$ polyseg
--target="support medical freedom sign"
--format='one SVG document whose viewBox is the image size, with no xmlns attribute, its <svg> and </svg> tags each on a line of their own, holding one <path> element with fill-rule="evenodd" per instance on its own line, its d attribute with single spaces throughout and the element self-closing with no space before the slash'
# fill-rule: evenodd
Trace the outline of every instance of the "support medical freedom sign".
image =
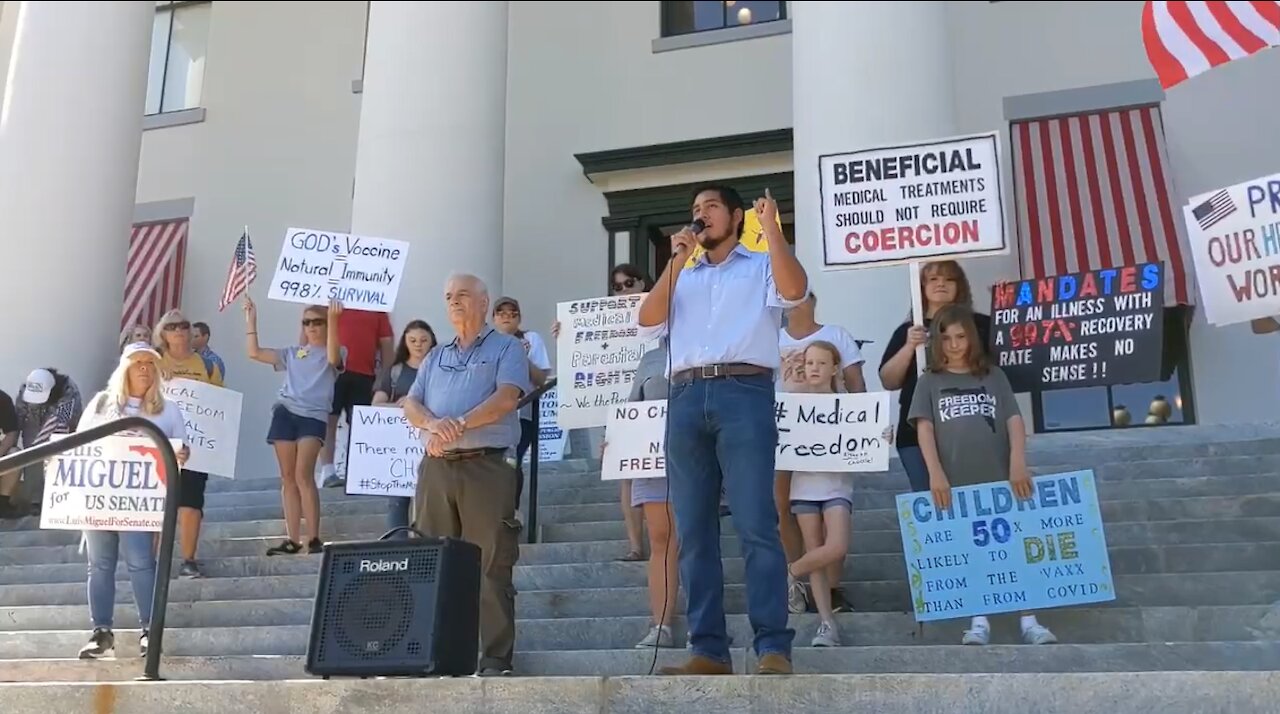
<svg viewBox="0 0 1280 714">
<path fill-rule="evenodd" d="M 897 503 L 913 605 L 918 622 L 1053 608 L 1114 600 L 1115 594 L 1093 472 L 1089 470 L 1033 477 L 1033 495 L 1024 502 L 1015 497 L 1007 480 L 951 489 L 951 509 L 937 510 L 929 492 L 898 495 Z"/>
</svg>

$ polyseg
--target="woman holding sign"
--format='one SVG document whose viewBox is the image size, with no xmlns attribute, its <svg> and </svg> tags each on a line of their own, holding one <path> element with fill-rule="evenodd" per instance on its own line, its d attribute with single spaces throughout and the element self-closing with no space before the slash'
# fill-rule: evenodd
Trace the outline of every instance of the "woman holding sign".
<svg viewBox="0 0 1280 714">
<path fill-rule="evenodd" d="M 412 387 L 420 366 L 428 354 L 437 344 L 435 333 L 428 323 L 422 320 L 412 320 L 405 326 L 396 349 L 393 363 L 385 369 L 375 383 L 371 405 L 393 405 L 400 406 Z M 396 497 L 389 498 L 387 530 L 408 526 L 410 522 L 411 497 Z M 399 537 L 408 537 L 403 532 Z"/>
<path fill-rule="evenodd" d="M 216 366 L 210 369 L 192 346 L 191 323 L 178 309 L 166 313 L 155 326 L 152 342 L 161 355 L 159 366 L 164 380 L 187 379 L 222 387 L 223 376 Z M 201 577 L 196 555 L 202 520 L 208 474 L 184 469 L 179 492 L 179 539 L 183 561 L 178 575 L 182 578 Z"/>
<path fill-rule="evenodd" d="M 255 305 L 246 293 L 244 305 L 248 356 L 286 374 L 273 410 L 266 441 L 273 445 L 278 460 L 282 483 L 282 503 L 285 517 L 287 537 L 280 545 L 267 549 L 267 556 L 298 554 L 304 541 L 310 554 L 322 553 L 324 545 L 319 538 L 320 512 L 319 495 L 314 475 L 315 465 L 325 438 L 327 422 L 333 399 L 335 382 L 345 363 L 346 351 L 339 345 L 338 322 L 342 309 L 340 302 L 332 299 L 327 310 L 323 306 L 313 305 L 304 308 L 301 323 L 303 332 L 301 344 L 285 348 L 264 348 L 259 345 Z M 305 518 L 307 531 L 303 533 L 301 521 Z"/>
<path fill-rule="evenodd" d="M 1025 500 L 1031 497 L 1033 488 L 1025 458 L 1026 430 L 1008 377 L 997 367 L 991 366 L 970 309 L 953 304 L 936 313 L 930 346 L 931 361 L 927 372 L 919 378 L 908 416 L 917 430 L 935 506 L 942 511 L 951 508 L 951 488 L 1007 479 L 1016 498 Z M 1025 644 L 1054 644 L 1057 638 L 1029 612 L 1023 612 L 1020 625 Z M 962 638 L 963 645 L 987 645 L 990 640 L 990 626 L 986 616 L 976 616 Z"/>
<path fill-rule="evenodd" d="M 896 438 L 899 456 L 914 492 L 929 491 L 929 476 L 917 437 L 917 431 L 909 423 L 908 414 L 917 385 L 918 375 L 916 348 L 927 343 L 931 323 L 938 312 L 949 305 L 958 305 L 972 310 L 973 297 L 967 277 L 957 261 L 948 260 L 928 263 L 922 267 L 920 273 L 922 304 L 924 309 L 923 326 L 913 326 L 911 316 L 895 330 L 888 343 L 882 358 L 879 374 L 884 390 L 901 390 L 899 398 L 900 410 Z M 974 313 L 973 318 L 980 344 L 976 348 L 989 357 L 990 317 L 984 314 Z"/>
<path fill-rule="evenodd" d="M 88 600 L 93 628 L 90 640 L 79 652 L 80 659 L 94 659 L 114 655 L 113 623 L 117 564 L 122 546 L 141 626 L 140 651 L 144 656 L 147 651 L 156 575 L 156 559 L 152 549 L 154 534 L 148 531 L 115 531 L 85 530 L 88 553 Z M 92 399 L 79 421 L 77 432 L 126 416 L 141 416 L 153 422 L 168 438 L 186 440 L 184 417 L 177 405 L 163 397 L 158 363 L 161 356 L 144 341 L 127 346 L 105 389 Z M 176 454 L 179 465 L 184 464 L 190 453 L 185 444 Z"/>
</svg>

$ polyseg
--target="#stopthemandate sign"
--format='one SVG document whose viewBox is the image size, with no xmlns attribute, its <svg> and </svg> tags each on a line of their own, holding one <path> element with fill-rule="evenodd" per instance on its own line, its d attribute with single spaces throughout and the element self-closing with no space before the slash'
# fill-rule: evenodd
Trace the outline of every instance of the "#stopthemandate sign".
<svg viewBox="0 0 1280 714">
<path fill-rule="evenodd" d="M 628 402 L 635 372 L 647 347 L 638 336 L 638 309 L 645 295 L 641 294 L 581 300 L 557 304 L 557 318 L 561 326 L 557 343 L 557 366 L 559 410 L 558 423 L 562 429 L 588 428 L 607 425 L 611 407 Z"/>
<path fill-rule="evenodd" d="M 1162 348 L 1163 271 L 1159 262 L 1000 284 L 993 287 L 992 353 L 1016 392 L 1023 392 L 1157 381 L 1161 372 Z"/>
<path fill-rule="evenodd" d="M 1001 188 L 998 135 L 994 133 L 922 143 L 819 156 L 820 188 L 825 269 L 830 270 L 877 266 L 967 254 L 1007 252 Z"/>
<path fill-rule="evenodd" d="M 1280 173 L 1193 197 L 1183 210 L 1198 283 L 1208 323 L 1220 326 L 1280 315 Z"/>
<path fill-rule="evenodd" d="M 388 313 L 393 309 L 407 261 L 408 243 L 402 241 L 296 228 L 290 228 L 286 233 L 281 253 L 268 295 L 269 299 L 306 304 L 325 304 L 331 299 L 340 299 L 346 308 Z"/>
<path fill-rule="evenodd" d="M 1015 497 L 1007 480 L 952 489 L 950 510 L 938 510 L 928 493 L 903 494 L 896 498 L 913 605 L 918 622 L 1053 608 L 1114 600 L 1115 594 L 1093 471 L 1080 471 L 1034 477 L 1032 498 L 1023 502 Z"/>
<path fill-rule="evenodd" d="M 352 430 L 347 456 L 347 474 L 346 493 L 350 495 L 367 495 L 413 497 L 416 491 L 418 467 L 425 453 L 419 430 L 409 424 L 401 408 L 393 406 L 356 406 L 353 411 Z"/>
</svg>

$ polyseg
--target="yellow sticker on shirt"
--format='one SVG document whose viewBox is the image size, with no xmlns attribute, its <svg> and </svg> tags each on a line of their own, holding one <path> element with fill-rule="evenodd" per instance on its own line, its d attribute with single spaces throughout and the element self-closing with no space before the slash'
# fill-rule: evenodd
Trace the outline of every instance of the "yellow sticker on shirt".
<svg viewBox="0 0 1280 714">
<path fill-rule="evenodd" d="M 768 243 L 761 223 L 754 208 L 745 210 L 743 233 L 740 243 L 750 251 L 763 253 L 768 251 Z M 686 268 L 692 267 L 700 258 L 705 251 L 699 244 L 694 249 L 686 264 Z M 782 226 L 781 214 L 778 214 L 776 220 L 779 230 Z"/>
</svg>

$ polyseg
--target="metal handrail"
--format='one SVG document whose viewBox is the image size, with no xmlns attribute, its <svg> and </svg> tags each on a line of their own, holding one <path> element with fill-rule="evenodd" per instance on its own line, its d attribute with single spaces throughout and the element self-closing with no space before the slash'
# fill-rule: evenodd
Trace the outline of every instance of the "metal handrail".
<svg viewBox="0 0 1280 714">
<path fill-rule="evenodd" d="M 528 404 L 532 404 L 531 413 L 531 418 L 535 439 L 530 451 L 530 464 L 528 501 L 529 505 L 528 524 L 528 543 L 538 543 L 537 512 L 538 479 L 539 461 L 539 448 L 540 399 L 548 391 L 557 385 L 557 378 L 552 377 L 541 386 L 520 400 L 517 410 Z"/>
<path fill-rule="evenodd" d="M 164 460 L 167 488 L 158 562 L 147 653 L 141 681 L 161 681 L 160 664 L 178 512 L 178 495 L 182 474 L 174 451 L 166 435 L 151 420 L 138 416 L 129 416 L 101 424 L 0 458 L 0 473 L 15 471 L 46 460 L 68 451 L 123 431 L 141 431 L 155 442 Z"/>
</svg>

